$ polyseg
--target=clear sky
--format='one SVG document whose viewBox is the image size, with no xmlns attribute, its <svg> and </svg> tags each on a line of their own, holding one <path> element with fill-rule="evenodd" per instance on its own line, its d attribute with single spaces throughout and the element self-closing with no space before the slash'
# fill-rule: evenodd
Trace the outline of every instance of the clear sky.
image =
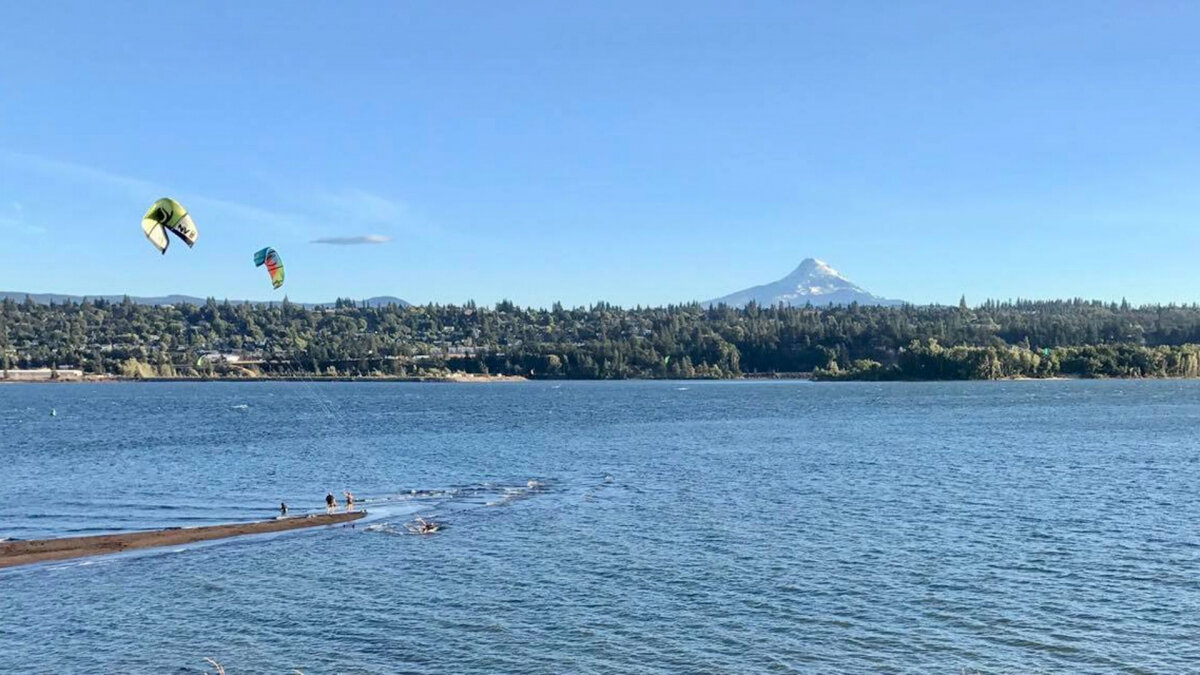
<svg viewBox="0 0 1200 675">
<path fill-rule="evenodd" d="M 251 261 L 255 249 L 271 244 L 285 261 L 292 300 L 394 295 L 416 302 L 478 302 L 659 304 L 714 297 L 783 276 L 807 256 L 820 257 L 872 292 L 917 302 L 1078 296 L 1139 302 L 1200 301 L 1200 2 L 1153 0 L 1121 2 L 705 2 L 493 2 L 11 2 L 0 5 L 0 290 L 76 293 L 182 294 L 253 299 L 281 298 Z M 177 242 L 161 257 L 142 236 L 139 218 L 153 200 L 169 194 L 187 205 L 202 233 L 194 250 Z M 387 244 L 316 245 L 315 238 L 388 235 Z"/>
</svg>

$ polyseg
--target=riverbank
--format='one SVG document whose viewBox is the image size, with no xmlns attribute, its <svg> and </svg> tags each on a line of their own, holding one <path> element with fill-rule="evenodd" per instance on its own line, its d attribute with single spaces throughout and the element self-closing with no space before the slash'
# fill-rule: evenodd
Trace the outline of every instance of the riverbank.
<svg viewBox="0 0 1200 675">
<path fill-rule="evenodd" d="M 21 377 L 0 377 L 0 384 L 38 384 L 136 382 L 253 382 L 257 381 L 280 382 L 404 382 L 450 383 L 525 382 L 530 378 L 511 375 L 483 375 L 466 373 L 432 376 L 330 376 L 316 375 L 303 377 L 259 375 L 251 376 L 148 377 L 130 377 L 118 375 L 83 375 L 50 377 L 48 370 L 35 371 L 21 371 Z"/>
<path fill-rule="evenodd" d="M 428 376 L 329 376 L 317 375 L 306 377 L 258 376 L 144 377 L 131 377 L 115 375 L 85 375 L 81 377 L 37 378 L 0 378 L 0 386 L 10 384 L 134 383 L 197 382 L 233 383 L 240 382 L 300 382 L 307 383 L 338 382 L 381 383 L 469 383 L 542 382 L 686 381 L 693 382 L 716 381 L 803 381 L 826 383 L 849 382 L 967 382 L 980 381 L 1003 382 L 1038 382 L 1084 380 L 1200 380 L 1200 376 L 1178 375 L 1101 375 L 1093 376 L 1067 375 L 1036 376 L 1014 375 L 989 378 L 924 378 L 893 376 L 885 377 L 848 373 L 833 375 L 826 373 L 749 373 L 736 377 L 717 378 L 707 377 L 686 378 L 680 377 L 669 378 L 637 377 L 617 379 L 537 378 L 511 375 L 483 375 L 459 373 L 450 375 Z"/>
<path fill-rule="evenodd" d="M 119 382 L 302 382 L 307 383 L 334 382 L 421 383 L 480 383 L 550 381 L 560 382 L 617 381 L 613 380 L 554 378 L 533 378 L 517 375 L 501 375 L 466 373 L 462 372 L 433 375 L 416 375 L 404 376 L 382 375 L 373 376 L 325 375 L 284 376 L 263 374 L 159 377 L 132 377 L 121 375 L 109 375 L 85 374 L 77 370 L 38 370 L 9 371 L 9 377 L 0 376 L 0 384 L 112 383 Z M 1091 376 L 1054 374 L 1045 376 L 1011 375 L 987 378 L 973 377 L 913 377 L 890 371 L 819 371 L 814 372 L 746 373 L 736 377 L 715 378 L 711 377 L 676 378 L 636 377 L 623 379 L 646 381 L 712 381 L 716 380 L 846 382 L 928 382 L 951 381 L 1051 381 L 1093 379 L 1134 380 L 1151 379 L 1198 379 L 1194 375 L 1101 375 Z"/>
<path fill-rule="evenodd" d="M 0 542 L 0 568 L 51 561 L 55 561 L 117 553 L 133 550 L 189 544 L 197 542 L 254 534 L 270 533 L 345 523 L 360 519 L 366 515 L 365 510 L 345 513 L 308 515 L 245 523 L 216 525 L 191 528 L 176 528 L 148 531 L 89 536 Z"/>
</svg>

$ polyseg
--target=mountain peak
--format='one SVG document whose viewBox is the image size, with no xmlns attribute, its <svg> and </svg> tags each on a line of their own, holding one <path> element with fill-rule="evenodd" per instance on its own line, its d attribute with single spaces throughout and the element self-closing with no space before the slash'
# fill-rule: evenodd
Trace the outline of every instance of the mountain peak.
<svg viewBox="0 0 1200 675">
<path fill-rule="evenodd" d="M 844 277 L 827 263 L 822 260 L 810 257 L 803 260 L 787 278 L 818 275 L 823 276 L 831 276 L 844 279 Z"/>
<path fill-rule="evenodd" d="M 832 304 L 843 305 L 853 303 L 876 305 L 890 305 L 903 304 L 902 301 L 892 300 L 873 295 L 852 282 L 824 261 L 814 258 L 805 258 L 790 274 L 774 282 L 746 289 L 702 304 L 709 306 L 724 304 L 732 306 L 743 306 L 752 302 L 765 306 L 785 305 L 798 306 L 809 304 L 820 306 Z"/>
</svg>

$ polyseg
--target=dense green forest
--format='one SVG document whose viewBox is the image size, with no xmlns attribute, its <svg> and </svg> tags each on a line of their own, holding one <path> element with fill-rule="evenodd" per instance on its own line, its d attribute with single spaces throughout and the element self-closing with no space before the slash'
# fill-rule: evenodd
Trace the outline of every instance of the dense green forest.
<svg viewBox="0 0 1200 675">
<path fill-rule="evenodd" d="M 78 367 L 89 373 L 147 377 L 237 376 L 416 376 L 455 373 L 488 373 L 543 378 L 610 379 L 635 378 L 724 378 L 771 374 L 811 373 L 826 379 L 991 379 L 1011 377 L 1190 377 L 1200 375 L 1200 306 L 1145 306 L 1083 301 L 985 303 L 980 307 L 900 306 L 706 308 L 696 305 L 624 309 L 602 303 L 585 308 L 528 309 L 504 301 L 492 307 L 462 306 L 367 307 L 348 300 L 311 310 L 288 302 L 272 305 L 232 304 L 210 300 L 202 305 L 152 306 L 101 301 L 50 305 L 6 300 L 0 304 L 0 351 L 5 369 Z"/>
</svg>

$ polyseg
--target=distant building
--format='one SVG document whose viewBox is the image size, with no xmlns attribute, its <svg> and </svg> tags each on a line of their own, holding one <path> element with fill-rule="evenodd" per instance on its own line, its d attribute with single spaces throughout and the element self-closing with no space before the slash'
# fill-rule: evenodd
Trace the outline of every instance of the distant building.
<svg viewBox="0 0 1200 675">
<path fill-rule="evenodd" d="M 0 371 L 0 379 L 4 379 L 6 372 L 8 380 L 19 381 L 39 381 L 55 379 L 66 380 L 82 379 L 84 375 L 83 370 L 68 368 L 42 368 L 38 369 L 9 369 L 5 371 Z"/>
</svg>

